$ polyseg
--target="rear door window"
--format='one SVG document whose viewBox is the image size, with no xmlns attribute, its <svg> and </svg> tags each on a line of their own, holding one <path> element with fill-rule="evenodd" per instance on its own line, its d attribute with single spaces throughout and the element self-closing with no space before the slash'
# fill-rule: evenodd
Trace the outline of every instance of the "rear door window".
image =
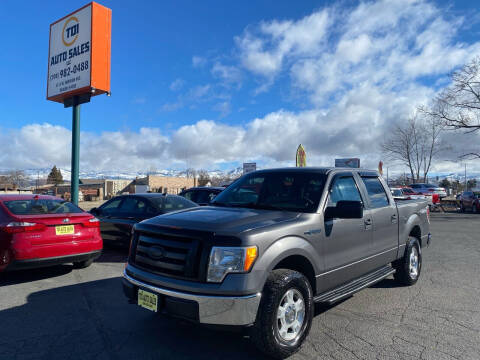
<svg viewBox="0 0 480 360">
<path fill-rule="evenodd" d="M 377 208 L 389 206 L 389 200 L 384 188 L 380 180 L 376 177 L 362 177 L 362 181 L 364 182 L 369 197 L 370 203 L 372 208 Z"/>
<path fill-rule="evenodd" d="M 215 194 L 207 190 L 201 190 L 203 191 L 199 191 L 195 202 L 200 203 L 209 203 L 215 196 Z"/>
<path fill-rule="evenodd" d="M 100 208 L 102 216 L 103 215 L 110 216 L 118 213 L 119 209 L 119 207 L 123 199 L 124 198 L 115 198 L 106 203 L 102 206 Z"/>
<path fill-rule="evenodd" d="M 196 206 L 196 205 L 189 201 L 181 197 L 166 196 L 164 203 L 164 212 L 170 212 L 184 209 L 189 208 Z"/>
<path fill-rule="evenodd" d="M 147 206 L 146 202 L 139 198 L 135 197 L 126 197 L 122 203 L 119 208 L 119 212 L 123 215 L 140 215 L 144 213 Z"/>
<path fill-rule="evenodd" d="M 184 193 L 183 196 L 184 197 L 189 200 L 195 202 L 196 202 L 196 192 L 194 191 L 188 191 Z"/>
</svg>

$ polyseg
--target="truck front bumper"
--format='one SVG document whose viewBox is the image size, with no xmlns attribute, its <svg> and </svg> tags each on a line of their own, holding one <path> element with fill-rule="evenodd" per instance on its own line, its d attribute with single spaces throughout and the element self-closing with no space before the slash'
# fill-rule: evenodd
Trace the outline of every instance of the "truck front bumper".
<svg viewBox="0 0 480 360">
<path fill-rule="evenodd" d="M 244 296 L 218 296 L 193 294 L 157 287 L 138 280 L 130 276 L 124 271 L 123 288 L 126 295 L 132 302 L 136 303 L 139 288 L 145 290 L 153 292 L 161 296 L 163 305 L 161 311 L 171 315 L 185 318 L 205 324 L 242 326 L 251 324 L 255 322 L 256 317 L 261 297 L 261 293 Z"/>
</svg>

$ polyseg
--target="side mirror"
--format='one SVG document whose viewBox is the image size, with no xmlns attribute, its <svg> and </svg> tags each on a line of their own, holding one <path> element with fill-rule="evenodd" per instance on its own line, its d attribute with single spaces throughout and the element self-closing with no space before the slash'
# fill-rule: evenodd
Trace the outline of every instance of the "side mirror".
<svg viewBox="0 0 480 360">
<path fill-rule="evenodd" d="M 91 209 L 90 210 L 89 212 L 93 215 L 99 215 L 101 211 L 97 208 L 95 207 Z"/>
<path fill-rule="evenodd" d="M 338 201 L 336 207 L 327 207 L 325 213 L 325 218 L 328 219 L 339 218 L 348 219 L 363 218 L 363 205 L 361 201 L 351 201 L 341 200 L 343 201 Z"/>
</svg>

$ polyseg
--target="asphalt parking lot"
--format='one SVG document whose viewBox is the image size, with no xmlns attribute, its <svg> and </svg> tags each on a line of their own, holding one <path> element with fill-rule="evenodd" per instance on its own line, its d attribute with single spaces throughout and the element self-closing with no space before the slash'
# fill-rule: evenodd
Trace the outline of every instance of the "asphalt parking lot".
<svg viewBox="0 0 480 360">
<path fill-rule="evenodd" d="M 226 359 L 244 359 L 263 358 L 244 335 L 233 333 L 216 331 L 178 320 L 159 317 L 144 309 L 128 304 L 122 292 L 120 280 L 126 254 L 119 250 L 107 249 L 100 259 L 89 268 L 75 271 L 70 265 L 12 273 L 0 274 L 0 359 Z M 433 243 L 423 254 L 423 267 L 420 281 L 414 287 L 399 287 L 389 278 L 330 308 L 318 307 L 310 335 L 302 349 L 293 359 L 480 359 L 480 214 L 432 214 Z"/>
</svg>

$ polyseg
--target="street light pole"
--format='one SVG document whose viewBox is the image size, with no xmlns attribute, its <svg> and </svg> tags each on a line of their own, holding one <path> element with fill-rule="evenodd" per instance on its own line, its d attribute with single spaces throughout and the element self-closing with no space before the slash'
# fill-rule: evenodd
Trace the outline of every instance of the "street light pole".
<svg viewBox="0 0 480 360">
<path fill-rule="evenodd" d="M 74 96 L 73 100 L 72 113 L 72 146 L 71 169 L 71 202 L 78 205 L 79 183 L 79 161 L 80 139 L 80 107 L 79 100 L 78 96 Z"/>
</svg>

